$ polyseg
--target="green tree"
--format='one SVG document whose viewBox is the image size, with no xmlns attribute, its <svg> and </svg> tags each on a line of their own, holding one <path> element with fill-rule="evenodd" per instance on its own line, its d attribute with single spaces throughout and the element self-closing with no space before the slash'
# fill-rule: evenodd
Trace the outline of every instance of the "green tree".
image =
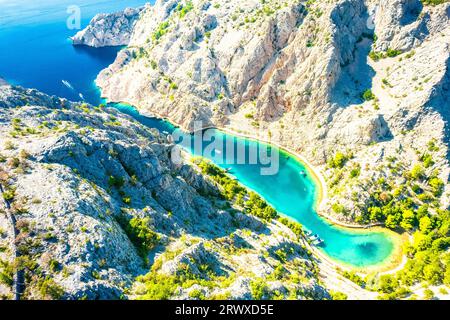
<svg viewBox="0 0 450 320">
<path fill-rule="evenodd" d="M 424 299 L 427 300 L 432 300 L 434 297 L 434 293 L 433 291 L 429 289 L 425 289 L 424 292 Z"/>
<path fill-rule="evenodd" d="M 427 216 L 425 216 L 421 218 L 419 222 L 419 227 L 420 231 L 421 231 L 426 234 L 430 232 L 433 228 L 433 223 L 431 219 Z"/>
<path fill-rule="evenodd" d="M 368 209 L 370 220 L 375 222 L 376 221 L 380 221 L 383 217 L 382 211 L 380 207 L 369 207 Z"/>
<path fill-rule="evenodd" d="M 414 226 L 415 220 L 415 216 L 413 211 L 411 210 L 404 210 L 402 214 L 402 220 L 400 224 L 401 227 L 406 230 L 411 230 Z"/>
<path fill-rule="evenodd" d="M 396 229 L 399 225 L 399 219 L 394 215 L 388 215 L 387 218 L 385 222 L 385 226 L 388 228 L 392 229 Z"/>
<path fill-rule="evenodd" d="M 434 260 L 433 262 L 426 265 L 424 267 L 423 271 L 424 277 L 429 283 L 433 285 L 437 285 L 442 283 L 444 271 L 439 261 L 440 260 Z"/>
<path fill-rule="evenodd" d="M 450 260 L 449 260 L 446 266 L 446 271 L 445 271 L 443 279 L 443 283 L 448 286 L 450 286 Z"/>
<path fill-rule="evenodd" d="M 416 164 L 411 170 L 411 177 L 416 180 L 420 180 L 424 178 L 424 169 L 421 164 Z"/>
<path fill-rule="evenodd" d="M 372 91 L 371 89 L 367 89 L 362 95 L 362 96 L 365 101 L 369 101 L 374 99 L 375 97 L 375 96 Z"/>
<path fill-rule="evenodd" d="M 337 152 L 332 159 L 330 159 L 328 163 L 331 168 L 343 168 L 346 163 L 346 162 L 352 157 L 341 152 Z"/>
<path fill-rule="evenodd" d="M 393 293 L 398 288 L 399 284 L 398 280 L 394 277 L 391 275 L 383 275 L 379 278 L 378 285 L 378 290 L 379 292 L 388 293 Z"/>
<path fill-rule="evenodd" d="M 440 179 L 436 177 L 434 177 L 429 180 L 429 185 L 432 189 L 433 194 L 438 197 L 439 196 L 443 193 L 444 187 L 444 182 Z"/>
<path fill-rule="evenodd" d="M 264 299 L 268 299 L 269 297 L 268 298 L 269 289 L 265 281 L 261 279 L 258 279 L 251 282 L 250 285 L 251 292 L 253 299 L 258 300 Z"/>
</svg>

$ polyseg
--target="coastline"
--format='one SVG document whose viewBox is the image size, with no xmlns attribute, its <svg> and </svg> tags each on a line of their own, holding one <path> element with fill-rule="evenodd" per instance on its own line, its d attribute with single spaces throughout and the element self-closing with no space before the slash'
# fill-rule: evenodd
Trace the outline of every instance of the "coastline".
<svg viewBox="0 0 450 320">
<path fill-rule="evenodd" d="M 365 267 L 359 267 L 347 264 L 344 262 L 336 260 L 326 255 L 319 249 L 313 246 L 309 246 L 312 250 L 319 258 L 332 264 L 337 268 L 344 269 L 366 274 L 375 272 L 382 273 L 390 272 L 398 268 L 403 264 L 406 258 L 402 251 L 402 244 L 404 241 L 404 235 L 398 234 L 391 230 L 381 227 L 383 223 L 377 223 L 366 225 L 351 224 L 340 221 L 320 211 L 319 207 L 328 201 L 327 194 L 327 186 L 324 177 L 317 167 L 312 164 L 303 156 L 292 150 L 277 143 L 261 139 L 257 136 L 236 131 L 228 128 L 216 126 L 209 126 L 202 129 L 215 129 L 235 136 L 271 145 L 277 148 L 289 156 L 293 157 L 303 165 L 307 171 L 310 177 L 314 180 L 316 187 L 316 198 L 314 202 L 314 206 L 315 212 L 333 226 L 345 229 L 355 233 L 374 232 L 383 233 L 393 241 L 393 251 L 388 260 L 371 266 Z M 143 116 L 155 118 L 169 122 L 170 124 L 179 128 L 186 133 L 190 131 L 169 118 L 156 113 L 138 109 L 132 104 L 125 102 L 115 102 L 107 101 L 113 103 L 127 105 L 134 108 Z"/>
</svg>

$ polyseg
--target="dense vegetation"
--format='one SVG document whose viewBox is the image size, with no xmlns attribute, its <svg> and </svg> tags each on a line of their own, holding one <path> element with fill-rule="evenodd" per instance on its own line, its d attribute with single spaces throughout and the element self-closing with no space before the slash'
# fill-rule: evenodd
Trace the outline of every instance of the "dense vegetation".
<svg viewBox="0 0 450 320">
<path fill-rule="evenodd" d="M 117 219 L 119 223 L 125 232 L 130 240 L 135 246 L 142 257 L 145 258 L 150 250 L 152 250 L 159 242 L 159 237 L 157 233 L 153 231 L 150 227 L 150 218 L 148 217 L 143 218 L 135 217 L 129 220 L 126 217 L 122 216 Z"/>
<path fill-rule="evenodd" d="M 450 285 L 450 254 L 448 250 L 450 246 L 450 211 L 446 208 L 442 208 L 440 200 L 444 191 L 444 182 L 439 176 L 439 172 L 434 166 L 434 153 L 439 150 L 434 141 L 430 141 L 426 150 L 417 151 L 417 161 L 411 165 L 407 165 L 399 161 L 394 157 L 388 157 L 386 164 L 379 167 L 381 175 L 375 175 L 364 182 L 369 197 L 361 202 L 356 194 L 353 200 L 356 206 L 353 210 L 358 212 L 353 218 L 358 222 L 363 224 L 381 222 L 386 227 L 400 233 L 407 232 L 412 235 L 412 241 L 404 244 L 404 252 L 407 256 L 408 260 L 403 270 L 394 275 L 388 275 L 375 279 L 362 279 L 351 272 L 343 275 L 360 285 L 379 292 L 382 299 L 391 299 L 409 297 L 411 293 L 409 287 L 420 282 L 430 285 Z M 328 161 L 328 167 L 333 173 L 329 183 L 331 192 L 340 192 L 342 185 L 358 185 L 359 172 L 356 176 L 354 170 L 361 167 L 352 160 L 351 153 L 338 152 Z M 347 215 L 352 211 L 340 203 L 334 203 L 331 209 L 337 213 Z M 388 181 L 385 176 L 391 177 Z"/>
<path fill-rule="evenodd" d="M 270 206 L 267 202 L 254 192 L 250 192 L 236 181 L 226 174 L 226 172 L 213 164 L 205 160 L 198 160 L 197 163 L 202 172 L 210 177 L 221 186 L 222 196 L 229 201 L 233 201 L 238 205 L 244 208 L 245 212 L 266 220 L 278 218 L 278 214 L 274 208 Z"/>
</svg>

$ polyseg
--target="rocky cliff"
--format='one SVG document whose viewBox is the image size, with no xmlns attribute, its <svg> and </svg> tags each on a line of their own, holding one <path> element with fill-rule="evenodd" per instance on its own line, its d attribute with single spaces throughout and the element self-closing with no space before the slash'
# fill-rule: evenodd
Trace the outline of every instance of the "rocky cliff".
<svg viewBox="0 0 450 320">
<path fill-rule="evenodd" d="M 74 45 L 85 45 L 94 47 L 115 46 L 119 46 L 128 45 L 134 26 L 138 19 L 143 8 L 128 8 L 123 11 L 110 14 L 99 14 L 94 17 L 86 28 L 80 31 L 74 36 L 71 38 Z"/>
<path fill-rule="evenodd" d="M 20 87 L 2 86 L 0 90 L 0 181 L 4 202 L 0 202 L 0 293 L 2 298 L 11 298 L 15 276 L 18 271 L 25 273 L 22 299 L 43 299 L 195 298 L 205 297 L 240 298 L 287 297 L 323 299 L 330 296 L 318 282 L 317 265 L 306 248 L 304 239 L 277 220 L 268 221 L 241 213 L 221 197 L 218 186 L 203 176 L 191 162 L 175 165 L 171 161 L 172 146 L 165 137 L 113 109 L 74 103 Z"/>
<path fill-rule="evenodd" d="M 324 202 L 321 211 L 347 222 L 367 223 L 374 219 L 369 218 L 367 208 L 380 188 L 380 181 L 387 179 L 392 191 L 406 183 L 405 176 L 415 166 L 423 166 L 424 152 L 429 159 L 424 170 L 428 180 L 419 182 L 414 188 L 424 190 L 427 195 L 415 200 L 417 205 L 434 201 L 436 208 L 448 208 L 450 199 L 448 153 L 449 87 L 450 3 L 438 1 L 434 5 L 416 0 L 342 0 L 333 2 L 288 0 L 255 1 L 251 0 L 222 2 L 201 0 L 158 0 L 154 6 L 145 9 L 135 27 L 128 48 L 120 52 L 116 61 L 98 76 L 97 83 L 110 101 L 125 101 L 138 107 L 142 112 L 168 118 L 190 131 L 195 120 L 202 120 L 204 126 L 216 126 L 278 143 L 304 156 L 320 168 L 328 183 L 328 201 Z M 439 179 L 439 193 L 426 183 L 432 179 Z M 334 165 L 335 156 L 344 160 Z M 413 199 L 418 194 L 407 192 Z"/>
</svg>

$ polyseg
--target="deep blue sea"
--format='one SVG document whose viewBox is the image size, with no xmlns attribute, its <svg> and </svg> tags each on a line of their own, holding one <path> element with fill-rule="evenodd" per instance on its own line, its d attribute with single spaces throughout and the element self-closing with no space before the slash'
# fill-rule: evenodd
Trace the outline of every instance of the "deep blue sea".
<svg viewBox="0 0 450 320">
<path fill-rule="evenodd" d="M 99 104 L 100 100 L 94 81 L 98 73 L 114 61 L 119 48 L 105 48 L 95 49 L 87 47 L 72 47 L 69 37 L 75 34 L 79 30 L 72 30 L 68 28 L 66 23 L 70 16 L 66 9 L 75 4 L 80 8 L 81 18 L 81 27 L 85 27 L 95 14 L 102 12 L 113 12 L 129 7 L 138 7 L 150 1 L 136 0 L 94 1 L 90 0 L 46 0 L 40 1 L 20 0 L 16 1 L 0 0 L 0 76 L 15 84 L 36 88 L 46 93 L 56 95 L 77 101 L 81 99 L 79 93 L 90 103 Z M 68 81 L 73 88 L 63 85 L 62 80 Z"/>
<path fill-rule="evenodd" d="M 36 88 L 46 93 L 56 95 L 76 101 L 83 99 L 92 104 L 101 104 L 100 94 L 94 83 L 97 74 L 114 61 L 119 48 L 104 48 L 96 49 L 85 47 L 73 47 L 69 39 L 78 30 L 70 30 L 66 24 L 68 17 L 67 8 L 72 5 L 78 5 L 81 13 L 81 27 L 86 26 L 95 13 L 116 11 L 131 6 L 139 6 L 148 1 L 129 0 L 99 1 L 86 0 L 80 1 L 55 0 L 33 1 L 28 0 L 10 1 L 0 0 L 0 76 L 12 83 L 26 87 Z M 351 265 L 363 267 L 378 264 L 385 261 L 392 254 L 394 246 L 392 240 L 383 232 L 363 231 L 355 231 L 334 226 L 318 216 L 314 210 L 316 191 L 316 185 L 310 177 L 299 174 L 307 169 L 294 157 L 282 152 L 279 174 L 268 176 L 260 175 L 260 165 L 235 165 L 228 163 L 220 166 L 232 169 L 231 173 L 245 185 L 259 193 L 279 211 L 303 224 L 305 228 L 318 235 L 325 241 L 320 250 L 332 258 Z M 146 125 L 170 132 L 178 130 L 167 122 L 152 118 L 143 117 L 134 108 L 124 105 L 116 105 L 118 109 L 133 116 Z M 263 144 L 245 139 L 234 137 L 236 146 L 242 145 Z M 216 136 L 233 137 L 216 130 Z M 63 80 L 68 82 L 71 86 L 63 85 Z M 225 152 L 219 146 L 218 150 Z"/>
</svg>

